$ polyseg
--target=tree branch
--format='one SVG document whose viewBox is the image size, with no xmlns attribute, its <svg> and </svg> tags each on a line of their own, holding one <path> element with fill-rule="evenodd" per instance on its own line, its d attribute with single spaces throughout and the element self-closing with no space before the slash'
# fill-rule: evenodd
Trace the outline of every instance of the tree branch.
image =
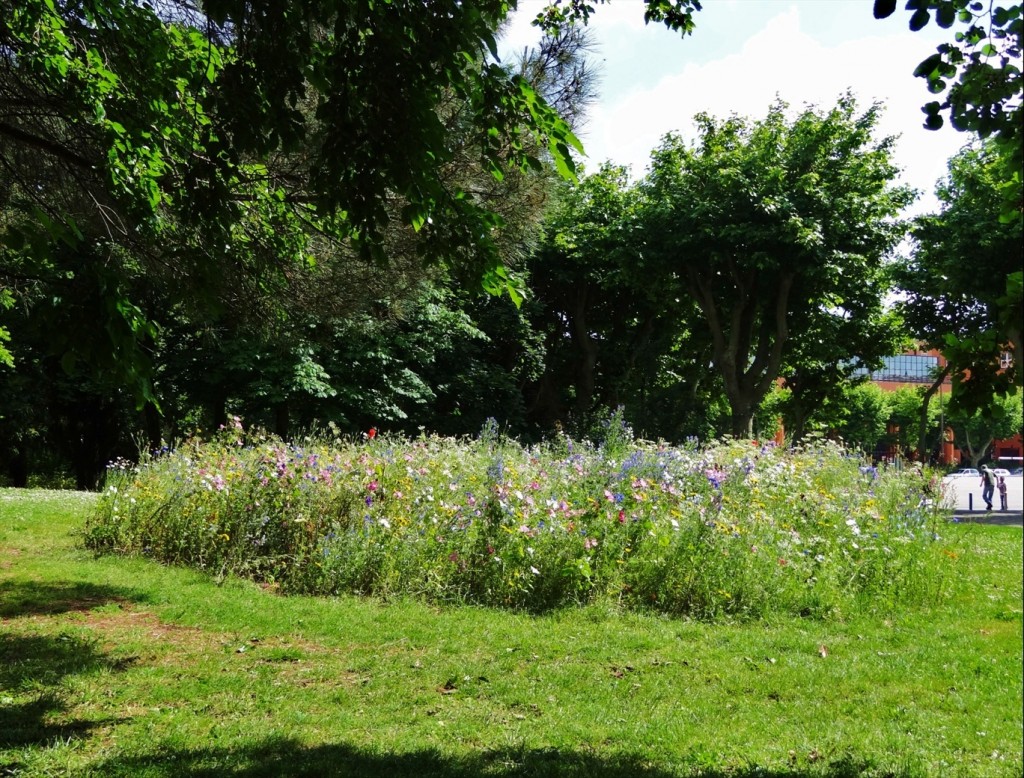
<svg viewBox="0 0 1024 778">
<path fill-rule="evenodd" d="M 0 122 L 0 134 L 4 135 L 22 143 L 41 149 L 62 160 L 76 166 L 91 170 L 95 167 L 91 161 L 60 144 L 47 138 L 43 138 L 27 132 L 19 128 L 4 122 Z"/>
</svg>

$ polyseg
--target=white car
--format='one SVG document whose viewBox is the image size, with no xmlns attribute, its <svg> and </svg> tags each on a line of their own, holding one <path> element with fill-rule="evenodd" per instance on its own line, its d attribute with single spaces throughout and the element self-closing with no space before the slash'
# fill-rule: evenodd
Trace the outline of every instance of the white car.
<svg viewBox="0 0 1024 778">
<path fill-rule="evenodd" d="M 1010 477 L 1011 475 L 1010 471 L 1006 469 L 1000 468 L 994 468 L 993 471 L 997 478 L 1000 477 Z"/>
<path fill-rule="evenodd" d="M 949 473 L 947 477 L 971 477 L 980 478 L 980 472 L 974 468 L 962 468 L 951 473 Z"/>
</svg>

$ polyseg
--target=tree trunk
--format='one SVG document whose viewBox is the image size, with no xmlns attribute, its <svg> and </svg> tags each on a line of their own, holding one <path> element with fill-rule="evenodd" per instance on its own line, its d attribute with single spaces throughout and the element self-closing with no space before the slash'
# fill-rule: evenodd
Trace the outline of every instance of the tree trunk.
<svg viewBox="0 0 1024 778">
<path fill-rule="evenodd" d="M 753 409 L 748 405 L 737 410 L 733 408 L 731 419 L 731 434 L 737 438 L 753 438 Z"/>
<path fill-rule="evenodd" d="M 159 450 L 162 444 L 162 429 L 160 412 L 153 403 L 147 402 L 143 409 L 143 418 L 147 441 L 150 451 L 151 452 Z"/>
<path fill-rule="evenodd" d="M 575 382 L 576 394 L 576 410 L 581 413 L 587 412 L 592 405 L 595 389 L 595 372 L 598 355 L 598 348 L 588 329 L 586 318 L 587 291 L 585 287 L 577 291 L 574 308 L 571 314 L 571 337 L 579 352 Z"/>
<path fill-rule="evenodd" d="M 218 396 L 212 403 L 210 408 L 212 424 L 212 429 L 216 431 L 227 425 L 227 420 L 226 397 L 222 396 Z"/>
<path fill-rule="evenodd" d="M 290 419 L 288 402 L 284 400 L 275 405 L 275 434 L 283 440 L 288 440 L 290 430 Z"/>
<path fill-rule="evenodd" d="M 971 467 L 977 468 L 980 462 L 985 456 L 995 437 L 990 436 L 985 444 L 976 450 L 973 446 L 970 439 L 969 433 L 965 430 L 964 433 L 964 440 L 967 445 L 967 452 L 971 463 Z"/>
<path fill-rule="evenodd" d="M 689 277 L 689 291 L 703 312 L 711 333 L 715 367 L 722 375 L 731 412 L 731 434 L 737 437 L 751 437 L 754 410 L 776 380 L 781 366 L 784 345 L 788 338 L 788 299 L 796 277 L 791 273 L 781 275 L 777 281 L 770 311 L 763 311 L 755 295 L 760 279 L 756 272 L 735 276 L 737 299 L 733 301 L 727 324 L 716 302 L 711 281 L 703 278 L 692 268 Z"/>
<path fill-rule="evenodd" d="M 938 375 L 935 380 L 925 393 L 922 399 L 921 415 L 919 420 L 917 453 L 918 461 L 922 462 L 926 461 L 927 437 L 927 425 L 928 409 L 932 396 L 937 392 L 951 372 L 952 366 L 948 363 Z"/>
<path fill-rule="evenodd" d="M 23 444 L 14 451 L 13 456 L 7 461 L 7 471 L 10 478 L 12 486 L 16 488 L 27 488 L 29 471 L 27 452 Z"/>
</svg>

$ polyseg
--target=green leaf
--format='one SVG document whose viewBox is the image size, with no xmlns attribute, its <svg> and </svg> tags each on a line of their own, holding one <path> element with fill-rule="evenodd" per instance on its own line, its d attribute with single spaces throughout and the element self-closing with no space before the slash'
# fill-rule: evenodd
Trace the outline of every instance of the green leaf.
<svg viewBox="0 0 1024 778">
<path fill-rule="evenodd" d="M 481 36 L 481 38 L 491 55 L 495 60 L 499 60 L 497 44 L 493 35 L 485 31 Z"/>
<path fill-rule="evenodd" d="M 916 11 L 911 17 L 909 24 L 910 30 L 915 32 L 920 30 L 926 26 L 930 20 L 930 14 L 926 9 L 922 8 Z"/>
<path fill-rule="evenodd" d="M 993 12 L 992 16 L 992 20 L 995 25 L 999 27 L 1005 26 L 1007 22 L 1021 14 L 1021 6 L 1017 5 L 1009 9 L 1002 7 L 996 7 Z"/>
<path fill-rule="evenodd" d="M 550 145 L 557 173 L 564 179 L 574 183 L 578 181 L 575 164 L 565 144 L 555 142 Z"/>
<path fill-rule="evenodd" d="M 956 18 L 956 10 L 952 4 L 942 4 L 936 10 L 936 23 L 942 28 L 947 29 L 952 26 Z"/>
<path fill-rule="evenodd" d="M 496 181 L 500 182 L 504 180 L 504 172 L 498 163 L 492 158 L 488 156 L 486 163 L 491 174 L 495 179 Z"/>
<path fill-rule="evenodd" d="M 61 366 L 65 373 L 71 375 L 74 371 L 75 365 L 77 361 L 75 354 L 71 352 L 67 352 L 62 355 L 60 362 Z"/>
<path fill-rule="evenodd" d="M 887 18 L 894 13 L 896 6 L 896 0 L 875 0 L 873 11 L 874 18 L 879 19 Z"/>
<path fill-rule="evenodd" d="M 426 208 L 420 203 L 409 203 L 402 210 L 403 219 L 413 227 L 414 231 L 419 232 L 426 222 L 429 214 Z"/>
<path fill-rule="evenodd" d="M 14 364 L 13 354 L 3 345 L 11 340 L 9 330 L 4 327 L 0 326 L 0 364 L 13 368 Z M 6 289 L 0 289 L 0 307 L 9 307 L 13 304 L 13 300 Z"/>
<path fill-rule="evenodd" d="M 937 53 L 930 56 L 919 64 L 912 74 L 916 77 L 927 77 L 936 71 L 942 60 L 942 54 Z"/>
</svg>

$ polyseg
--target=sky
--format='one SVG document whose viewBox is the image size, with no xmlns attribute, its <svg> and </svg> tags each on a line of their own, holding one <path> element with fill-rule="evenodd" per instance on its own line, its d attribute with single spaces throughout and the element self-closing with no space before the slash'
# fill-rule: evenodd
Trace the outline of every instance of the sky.
<svg viewBox="0 0 1024 778">
<path fill-rule="evenodd" d="M 924 130 L 921 106 L 932 99 L 923 79 L 912 76 L 917 65 L 953 34 L 932 24 L 915 34 L 908 30 L 909 14 L 900 7 L 890 19 L 874 20 L 871 0 L 704 0 L 693 34 L 684 38 L 660 25 L 643 25 L 643 0 L 613 0 L 607 5 L 599 5 L 590 22 L 596 45 L 591 58 L 599 74 L 598 98 L 578 134 L 586 149 L 585 169 L 594 170 L 605 160 L 630 167 L 634 179 L 644 175 L 653 150 L 668 131 L 694 138 L 693 116 L 704 111 L 720 118 L 736 114 L 760 119 L 778 97 L 796 111 L 811 103 L 827 110 L 848 90 L 864 108 L 877 100 L 884 106 L 878 134 L 898 136 L 894 158 L 903 171 L 902 180 L 922 193 L 908 215 L 938 210 L 933 187 L 946 173 L 948 159 L 970 139 L 947 125 L 937 131 Z M 537 40 L 539 33 L 528 25 L 544 0 L 519 0 L 519 9 L 501 43 L 502 51 L 520 51 Z"/>
</svg>

